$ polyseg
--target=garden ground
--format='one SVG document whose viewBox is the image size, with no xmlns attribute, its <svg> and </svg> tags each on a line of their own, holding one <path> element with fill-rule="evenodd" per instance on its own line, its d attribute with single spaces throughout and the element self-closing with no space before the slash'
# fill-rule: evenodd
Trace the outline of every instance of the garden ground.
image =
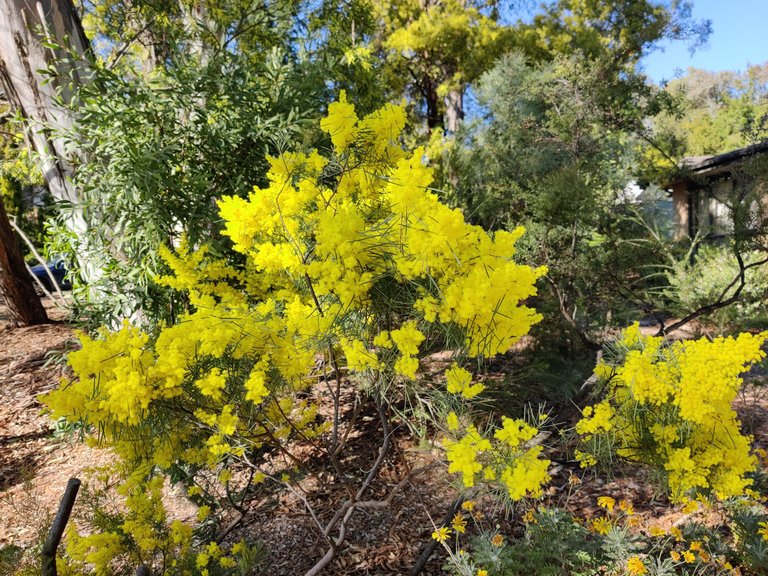
<svg viewBox="0 0 768 576">
<path fill-rule="evenodd" d="M 6 310 L 0 304 L 0 547 L 34 545 L 48 526 L 69 477 L 88 478 L 88 471 L 110 461 L 109 453 L 55 434 L 55 424 L 46 418 L 36 397 L 56 386 L 65 370 L 61 355 L 74 347 L 74 332 L 64 321 L 64 314 L 47 303 L 50 324 L 24 328 L 11 328 Z M 325 573 L 341 575 L 386 574 L 409 574 L 435 527 L 445 517 L 457 495 L 433 446 L 417 444 L 406 430 L 394 430 L 393 448 L 368 493 L 368 504 L 360 509 L 350 522 L 347 540 Z M 297 493 L 269 492 L 253 502 L 244 519 L 226 518 L 222 525 L 232 524 L 227 541 L 244 537 L 263 541 L 267 553 L 259 573 L 286 576 L 305 573 L 327 549 Z M 653 497 L 652 487 L 636 469 L 608 481 L 583 474 L 564 454 L 553 453 L 552 480 L 546 499 L 552 503 L 565 506 L 586 519 L 598 512 L 596 498 L 603 495 L 631 499 L 645 526 L 652 522 L 666 528 L 691 518 L 678 511 L 671 511 L 665 498 Z M 351 437 L 344 467 L 364 476 L 378 450 L 380 440 L 373 416 L 363 413 L 360 435 Z M 747 431 L 755 435 L 758 446 L 768 448 L 768 393 L 753 387 L 739 399 L 739 411 Z M 331 479 L 319 475 L 313 486 L 307 480 L 298 484 L 321 519 L 330 518 L 346 498 L 346 490 Z M 166 487 L 167 504 L 171 517 L 193 521 L 197 510 L 176 488 Z M 515 532 L 515 517 L 500 522 L 500 511 L 486 508 L 483 512 L 508 535 Z M 444 555 L 438 549 L 422 574 L 440 574 Z M 716 512 L 699 512 L 701 522 Z M 306 451 L 308 465 L 312 467 L 312 451 Z"/>
</svg>

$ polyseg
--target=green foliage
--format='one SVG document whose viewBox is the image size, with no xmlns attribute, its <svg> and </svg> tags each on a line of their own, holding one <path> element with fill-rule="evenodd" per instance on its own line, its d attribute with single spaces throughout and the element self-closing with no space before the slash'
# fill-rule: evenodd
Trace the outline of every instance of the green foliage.
<svg viewBox="0 0 768 576">
<path fill-rule="evenodd" d="M 724 153 L 763 140 L 766 135 L 766 117 L 768 113 L 768 104 L 765 97 L 768 92 L 768 68 L 764 65 L 753 65 L 743 72 L 712 72 L 690 68 L 685 76 L 671 80 L 664 89 L 677 103 L 675 108 L 662 113 L 653 118 L 654 137 L 665 143 L 669 154 L 676 158 Z"/>
<path fill-rule="evenodd" d="M 598 60 L 610 54 L 621 69 L 632 71 L 642 56 L 651 50 L 662 39 L 687 41 L 693 48 L 702 45 L 711 31 L 711 21 L 694 21 L 691 16 L 692 3 L 688 1 L 634 0 L 559 0 L 548 5 L 528 23 L 520 24 L 517 44 L 536 60 L 548 60 L 559 54 L 566 54 L 582 51 L 590 60 Z"/>
<path fill-rule="evenodd" d="M 511 541 L 500 549 L 493 546 L 492 542 L 487 538 L 479 537 L 475 557 L 482 566 L 494 567 L 488 573 L 496 575 L 532 574 L 544 576 L 554 576 L 564 574 L 596 574 L 598 566 L 604 559 L 599 540 L 593 537 L 586 528 L 565 511 L 554 508 L 541 508 L 534 513 L 530 522 L 525 525 L 524 537 Z"/>
<path fill-rule="evenodd" d="M 150 81 L 98 68 L 91 82 L 81 88 L 74 105 L 79 117 L 77 133 L 71 135 L 71 145 L 79 147 L 88 161 L 78 168 L 75 183 L 83 200 L 81 206 L 88 231 L 77 237 L 67 233 L 61 224 L 52 228 L 51 252 L 74 256 L 85 254 L 100 271 L 96 281 L 74 288 L 79 310 L 94 326 L 141 314 L 148 318 L 172 318 L 177 309 L 168 292 L 153 284 L 153 278 L 164 269 L 157 252 L 160 247 L 176 245 L 183 234 L 193 243 L 213 241 L 216 246 L 219 227 L 215 200 L 226 195 L 241 195 L 263 180 L 268 166 L 265 155 L 277 153 L 307 133 L 301 132 L 313 104 L 313 94 L 298 89 L 300 73 L 275 50 L 264 65 L 253 65 L 244 57 L 223 53 L 202 67 L 190 62 Z M 66 217 L 68 206 L 59 206 L 60 213 Z"/>
<path fill-rule="evenodd" d="M 191 525 L 170 518 L 163 503 L 162 478 L 156 477 L 139 488 L 127 489 L 123 486 L 117 499 L 110 488 L 116 479 L 103 471 L 82 487 L 79 512 L 68 526 L 65 546 L 57 562 L 67 575 L 107 574 L 118 576 L 130 576 L 140 564 L 149 568 L 151 574 L 167 576 L 198 574 L 243 576 L 251 573 L 264 558 L 263 548 L 259 544 L 247 545 L 242 541 L 231 546 L 223 547 L 214 542 L 208 542 L 203 533 L 205 525 L 200 525 L 196 533 Z"/>
<path fill-rule="evenodd" d="M 605 81 L 605 68 L 580 56 L 558 57 L 548 64 L 532 65 L 520 54 L 510 54 L 501 59 L 495 68 L 481 78 L 477 97 L 487 110 L 486 124 L 453 146 L 446 160 L 458 181 L 453 191 L 455 200 L 472 219 L 486 227 L 500 228 L 524 224 L 528 232 L 520 249 L 527 261 L 545 262 L 549 269 L 547 289 L 539 305 L 547 320 L 537 330 L 545 340 L 548 332 L 563 345 L 563 329 L 595 348 L 596 330 L 614 322 L 623 323 L 644 308 L 644 291 L 659 281 L 643 273 L 645 267 L 661 263 L 659 252 L 639 218 L 644 206 L 624 199 L 621 192 L 631 180 L 635 157 L 635 142 L 628 131 L 642 114 L 642 106 L 622 111 L 623 104 L 631 103 L 632 90 L 626 93 L 630 101 L 617 96 L 617 108 L 608 107 L 615 85 Z"/>
<path fill-rule="evenodd" d="M 766 537 L 768 522 L 768 515 L 764 507 L 746 498 L 740 498 L 729 501 L 726 505 L 729 521 L 729 525 L 734 535 L 735 547 L 735 565 L 742 565 L 755 574 L 765 574 L 768 570 L 768 541 Z"/>
<path fill-rule="evenodd" d="M 692 259 L 684 258 L 674 263 L 666 272 L 670 284 L 666 294 L 672 313 L 678 315 L 684 315 L 717 301 L 723 293 L 729 295 L 735 292 L 734 280 L 739 280 L 739 265 L 731 246 L 705 245 L 699 247 Z M 714 325 L 719 333 L 727 332 L 731 333 L 751 328 L 765 326 L 768 321 L 768 309 L 765 304 L 768 297 L 768 267 L 761 265 L 745 271 L 745 286 L 735 304 L 720 309 L 705 318 L 704 322 Z M 741 255 L 746 265 L 760 261 L 766 256 L 758 252 L 752 251 Z"/>
<path fill-rule="evenodd" d="M 252 65 L 265 64 L 272 49 L 290 50 L 294 39 L 294 27 L 300 5 L 296 0 L 265 1 L 261 0 L 184 0 L 177 2 L 166 0 L 145 0 L 141 2 L 122 0 L 95 0 L 83 3 L 82 13 L 83 28 L 93 43 L 97 56 L 111 66 L 125 63 L 131 71 L 141 70 L 146 77 L 159 72 L 187 66 L 189 58 L 199 65 L 204 65 L 218 53 L 225 52 L 236 54 L 248 59 Z"/>
<path fill-rule="evenodd" d="M 11 118 L 9 106 L 0 99 L 0 196 L 6 211 L 37 247 L 43 246 L 45 209 L 48 203 L 47 194 L 42 187 L 42 175 L 35 165 L 25 144 L 23 136 L 23 126 L 17 119 Z M 25 254 L 29 252 L 28 246 L 19 240 L 21 251 Z"/>
</svg>

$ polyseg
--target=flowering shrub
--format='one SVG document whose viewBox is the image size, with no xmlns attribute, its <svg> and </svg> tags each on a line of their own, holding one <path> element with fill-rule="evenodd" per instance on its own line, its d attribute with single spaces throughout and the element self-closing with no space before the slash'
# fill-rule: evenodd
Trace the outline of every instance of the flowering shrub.
<svg viewBox="0 0 768 576">
<path fill-rule="evenodd" d="M 739 375 L 765 356 L 761 348 L 768 335 L 741 334 L 736 338 L 717 338 L 713 340 L 679 341 L 666 345 L 661 337 L 642 336 L 636 323 L 624 332 L 618 346 L 619 358 L 615 363 L 599 363 L 595 372 L 607 390 L 606 398 L 596 405 L 585 408 L 576 428 L 588 449 L 576 454 L 584 466 L 596 462 L 597 458 L 605 455 L 604 447 L 610 447 L 620 456 L 657 467 L 664 473 L 673 501 L 682 501 L 700 494 L 710 494 L 719 499 L 742 495 L 752 483 L 749 474 L 755 470 L 756 458 L 750 447 L 751 439 L 741 433 L 739 420 L 731 405 L 743 382 Z"/>
<path fill-rule="evenodd" d="M 178 252 L 163 254 L 175 274 L 160 281 L 187 294 L 193 309 L 172 326 L 160 326 L 151 334 L 125 324 L 119 331 L 80 336 L 82 348 L 69 357 L 75 376 L 43 399 L 54 417 L 85 423 L 131 467 L 126 491 L 142 485 L 158 470 L 183 469 L 190 484 L 201 470 L 214 471 L 225 484 L 230 481 L 232 465 L 246 465 L 256 470 L 253 482 L 264 481 L 268 474 L 254 456 L 262 448 L 282 449 L 293 438 L 325 448 L 332 461 L 344 442 L 340 439 L 339 390 L 329 386 L 327 391 L 336 408 L 332 419 L 322 419 L 306 393 L 314 382 L 350 376 L 381 408 L 396 396 L 400 381 L 416 378 L 420 357 L 435 344 L 455 347 L 457 361 L 447 373 L 448 392 L 468 401 L 483 389 L 459 363 L 465 357 L 490 357 L 508 350 L 541 317 L 522 302 L 536 293 L 535 282 L 545 271 L 514 263 L 515 243 L 524 231 L 490 233 L 466 223 L 460 210 L 446 207 L 430 189 L 432 171 L 422 163 L 422 149 L 407 155 L 397 142 L 406 120 L 403 108 L 390 105 L 360 120 L 343 93 L 321 124 L 333 143 L 333 155 L 290 153 L 270 159 L 269 185 L 244 197 L 224 197 L 219 204 L 225 233 L 248 264 L 238 268 L 200 248 L 182 245 Z M 513 499 L 539 494 L 549 462 L 540 458 L 541 447 L 529 445 L 537 429 L 507 418 L 489 440 L 469 424 L 461 438 L 445 444 L 451 472 L 461 473 L 465 487 L 472 487 L 479 472 L 487 482 L 498 478 Z"/>
<path fill-rule="evenodd" d="M 188 574 L 196 572 L 204 576 L 212 576 L 229 573 L 233 567 L 246 567 L 256 549 L 239 542 L 225 548 L 214 542 L 200 544 L 194 536 L 194 525 L 169 518 L 162 501 L 162 477 L 154 477 L 140 487 L 125 484 L 118 490 L 124 499 L 122 510 L 110 504 L 106 490 L 110 477 L 96 479 L 105 485 L 94 488 L 88 487 L 83 497 L 90 505 L 85 520 L 71 522 L 67 530 L 66 556 L 59 559 L 58 572 L 64 574 L 134 574 L 136 565 L 146 563 L 153 574 Z M 81 527 L 90 533 L 82 536 L 77 530 Z"/>
</svg>

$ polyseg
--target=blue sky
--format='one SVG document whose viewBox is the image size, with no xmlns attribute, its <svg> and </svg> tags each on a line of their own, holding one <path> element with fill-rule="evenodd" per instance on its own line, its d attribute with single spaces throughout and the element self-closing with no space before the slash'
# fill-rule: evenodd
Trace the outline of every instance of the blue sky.
<svg viewBox="0 0 768 576">
<path fill-rule="evenodd" d="M 710 19 L 712 23 L 712 32 L 707 46 L 700 48 L 691 56 L 687 47 L 682 42 L 664 46 L 664 51 L 659 50 L 651 54 L 643 60 L 645 71 L 655 83 L 673 78 L 678 71 L 683 71 L 690 66 L 712 71 L 731 70 L 744 71 L 748 64 L 758 64 L 768 60 L 768 0 L 693 0 L 693 16 L 697 19 Z"/>
</svg>

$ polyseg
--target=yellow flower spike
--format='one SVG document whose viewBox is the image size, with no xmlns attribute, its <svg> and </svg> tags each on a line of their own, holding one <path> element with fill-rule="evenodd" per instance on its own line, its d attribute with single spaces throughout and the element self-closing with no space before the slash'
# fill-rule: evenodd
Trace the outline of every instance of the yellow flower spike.
<svg viewBox="0 0 768 576">
<path fill-rule="evenodd" d="M 201 569 L 205 567 L 209 564 L 210 558 L 211 557 L 207 554 L 205 553 L 201 553 L 197 555 L 196 560 L 196 567 Z"/>
<path fill-rule="evenodd" d="M 346 92 L 342 90 L 339 95 L 338 101 L 330 104 L 328 110 L 328 116 L 320 121 L 320 125 L 322 130 L 330 135 L 333 144 L 336 149 L 341 151 L 347 148 L 356 138 L 358 131 L 357 125 L 358 119 L 353 105 L 347 102 Z"/>
<path fill-rule="evenodd" d="M 205 520 L 210 516 L 211 512 L 210 506 L 204 505 L 199 508 L 197 513 L 197 517 L 199 521 L 203 521 Z"/>
</svg>

